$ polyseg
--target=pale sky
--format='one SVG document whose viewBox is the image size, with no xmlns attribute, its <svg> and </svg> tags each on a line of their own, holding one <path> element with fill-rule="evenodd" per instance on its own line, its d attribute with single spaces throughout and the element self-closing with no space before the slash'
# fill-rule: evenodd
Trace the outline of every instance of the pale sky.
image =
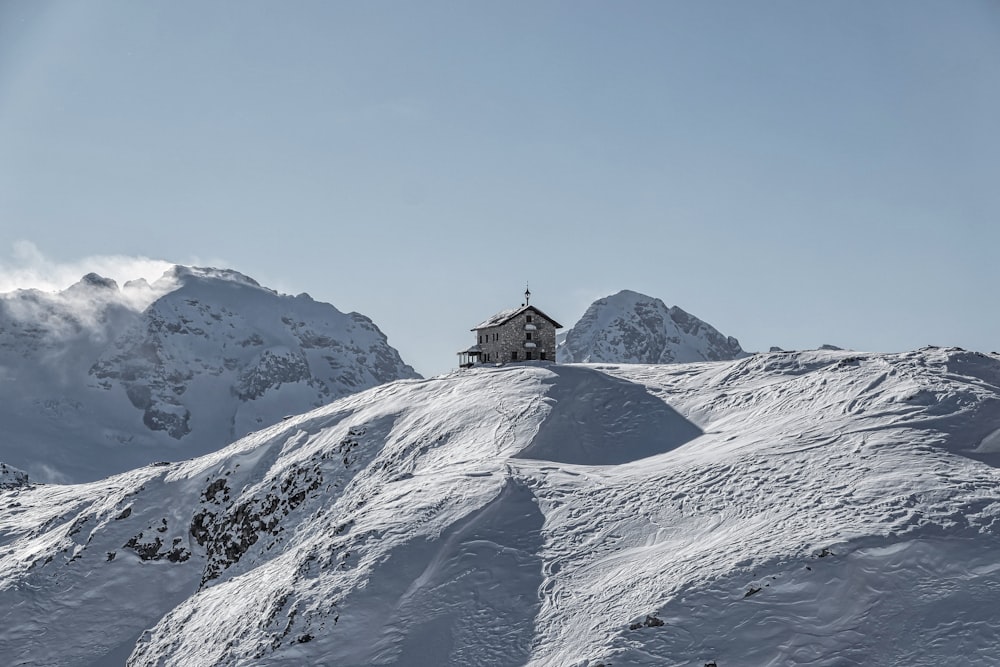
<svg viewBox="0 0 1000 667">
<path fill-rule="evenodd" d="M 204 2 L 0 0 L 0 286 L 64 285 L 91 269 L 120 279 L 167 262 L 232 267 L 281 292 L 300 293 L 370 316 L 417 371 L 430 376 L 455 367 L 455 352 L 474 342 L 469 328 L 495 312 L 519 304 L 527 280 L 537 306 L 570 327 L 594 299 L 628 288 L 660 298 L 708 321 L 749 350 L 812 348 L 827 343 L 860 350 L 895 351 L 931 344 L 1000 350 L 996 259 L 1000 241 L 1000 3 L 993 0 L 681 1 L 451 2 Z"/>
</svg>

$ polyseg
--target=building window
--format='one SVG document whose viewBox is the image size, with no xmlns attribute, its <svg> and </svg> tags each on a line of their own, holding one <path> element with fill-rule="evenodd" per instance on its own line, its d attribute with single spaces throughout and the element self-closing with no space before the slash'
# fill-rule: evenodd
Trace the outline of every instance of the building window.
<svg viewBox="0 0 1000 667">
<path fill-rule="evenodd" d="M 526 340 L 531 340 L 532 338 L 532 333 L 530 332 L 526 332 Z"/>
<path fill-rule="evenodd" d="M 511 360 L 513 361 L 517 361 L 518 359 L 518 353 L 516 350 L 511 352 Z"/>
<path fill-rule="evenodd" d="M 526 351 L 525 358 L 527 360 L 531 360 L 533 359 L 532 352 L 530 351 Z"/>
<path fill-rule="evenodd" d="M 531 323 L 532 321 L 532 316 L 530 315 L 526 315 L 526 321 L 527 323 Z"/>
<path fill-rule="evenodd" d="M 545 351 L 541 351 L 540 354 L 540 360 L 546 360 L 546 355 Z"/>
</svg>

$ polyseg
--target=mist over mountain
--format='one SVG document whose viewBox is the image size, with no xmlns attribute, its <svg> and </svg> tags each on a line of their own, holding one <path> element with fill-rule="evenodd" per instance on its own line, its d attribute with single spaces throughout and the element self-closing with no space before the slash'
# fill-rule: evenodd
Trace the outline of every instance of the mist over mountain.
<svg viewBox="0 0 1000 667">
<path fill-rule="evenodd" d="M 746 356 L 737 339 L 725 336 L 710 325 L 676 306 L 668 307 L 660 300 L 627 289 L 612 295 L 595 301 L 573 327 L 562 334 L 556 357 L 561 363 L 631 363 L 654 364 L 728 360 Z"/>
<path fill-rule="evenodd" d="M 397 381 L 358 393 L 248 435 L 225 449 L 187 462 L 148 466 L 87 485 L 23 485 L 0 493 L 0 656 L 24 666 L 155 665 L 523 665 L 540 666 L 655 665 L 989 665 L 1000 651 L 997 552 L 1000 547 L 1000 358 L 956 349 L 926 349 L 897 355 L 831 351 L 763 354 L 732 361 L 696 364 L 565 366 L 531 363 L 475 368 L 428 380 Z"/>
<path fill-rule="evenodd" d="M 152 285 L 141 279 L 121 286 L 94 273 L 57 294 L 23 289 L 0 296 L 0 417 L 5 425 L 0 441 L 0 460 L 21 468 L 37 481 L 92 480 L 160 459 L 186 458 L 214 450 L 250 432 L 357 391 L 397 379 L 417 377 L 370 319 L 357 313 L 345 314 L 306 295 L 280 295 L 236 271 L 176 266 Z"/>
</svg>

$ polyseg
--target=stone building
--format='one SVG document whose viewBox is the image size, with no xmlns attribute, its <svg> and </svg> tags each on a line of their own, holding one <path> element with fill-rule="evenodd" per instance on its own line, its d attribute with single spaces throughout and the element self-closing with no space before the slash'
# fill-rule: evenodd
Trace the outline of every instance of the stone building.
<svg viewBox="0 0 1000 667">
<path fill-rule="evenodd" d="M 556 352 L 556 330 L 563 326 L 534 306 L 530 305 L 530 291 L 526 290 L 524 303 L 520 307 L 499 312 L 470 330 L 476 332 L 476 344 L 458 353 L 460 367 L 468 367 L 481 363 L 493 364 L 535 360 L 555 362 Z"/>
</svg>

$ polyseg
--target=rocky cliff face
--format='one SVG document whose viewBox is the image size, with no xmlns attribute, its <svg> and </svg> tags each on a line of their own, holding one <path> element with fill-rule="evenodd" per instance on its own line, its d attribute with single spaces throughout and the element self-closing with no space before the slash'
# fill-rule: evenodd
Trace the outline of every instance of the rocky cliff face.
<svg viewBox="0 0 1000 667">
<path fill-rule="evenodd" d="M 245 434 L 356 391 L 397 379 L 417 377 L 370 319 L 356 313 L 345 314 L 304 294 L 295 297 L 279 294 L 232 270 L 175 267 L 156 283 L 130 282 L 121 289 L 112 281 L 92 274 L 58 295 L 24 290 L 0 297 L 0 370 L 9 382 L 0 384 L 0 417 L 6 412 L 16 424 L 5 458 L 40 477 L 81 479 L 70 465 L 59 466 L 59 461 L 78 462 L 102 475 L 151 460 L 204 453 Z M 95 446 L 106 466 L 92 460 Z"/>
<path fill-rule="evenodd" d="M 746 356 L 736 338 L 726 336 L 707 323 L 676 306 L 668 307 L 659 299 L 626 290 L 594 302 L 575 326 L 564 334 L 558 350 L 558 361 L 565 363 L 642 363 L 651 364 L 730 360 Z"/>
</svg>

